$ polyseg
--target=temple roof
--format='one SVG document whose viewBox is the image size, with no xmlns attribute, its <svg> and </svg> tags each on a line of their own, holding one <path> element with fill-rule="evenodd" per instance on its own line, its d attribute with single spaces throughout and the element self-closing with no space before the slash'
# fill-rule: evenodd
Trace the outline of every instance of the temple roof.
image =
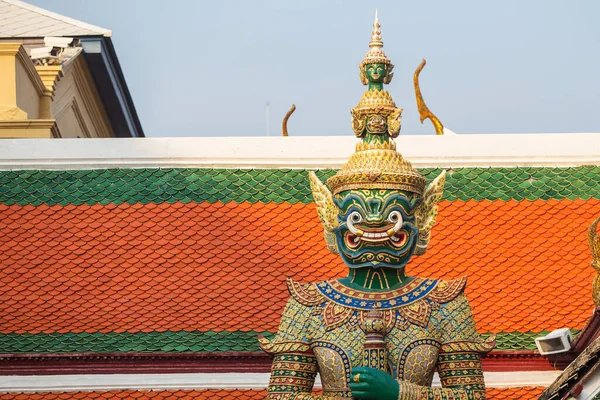
<svg viewBox="0 0 600 400">
<path fill-rule="evenodd" d="M 317 174 L 322 181 L 333 175 L 354 143 L 343 138 L 226 138 L 32 141 L 0 141 L 0 307 L 0 374 L 62 374 L 53 380 L 52 393 L 19 394 L 16 387 L 0 399 L 130 398 L 134 397 L 252 399 L 265 397 L 262 390 L 230 390 L 226 388 L 265 388 L 271 359 L 259 351 L 257 334 L 274 334 L 287 297 L 286 277 L 308 283 L 343 276 L 347 269 L 338 257 L 328 252 L 312 198 L 307 174 L 320 164 Z M 592 269 L 585 231 L 600 209 L 600 171 L 596 135 L 481 135 L 457 137 L 401 137 L 402 149 L 429 181 L 446 168 L 446 188 L 428 252 L 408 263 L 408 274 L 448 280 L 468 275 L 467 293 L 481 334 L 497 333 L 497 348 L 484 359 L 488 399 L 535 399 L 558 374 L 535 349 L 534 337 L 563 326 L 576 333 L 585 326 L 594 307 L 591 296 Z M 194 391 L 176 390 L 131 391 L 127 385 L 63 392 L 59 382 L 71 382 L 68 374 L 139 373 L 237 372 L 241 380 L 250 371 L 264 378 L 264 386 L 193 387 Z M 334 142 L 341 146 L 330 153 L 323 149 Z M 506 379 L 514 379 L 517 387 L 505 388 Z M 527 145 L 541 139 L 545 146 L 534 147 Z"/>
<path fill-rule="evenodd" d="M 109 30 L 64 16 L 35 6 L 18 0 L 0 0 L 0 37 L 20 37 L 71 36 L 101 36 L 110 37 L 113 33 Z"/>
<path fill-rule="evenodd" d="M 42 170 L 0 171 L 0 259 L 4 267 L 0 273 L 2 299 L 0 347 L 4 353 L 169 351 L 258 351 L 256 332 L 275 332 L 286 297 L 285 277 L 311 282 L 344 275 L 344 263 L 326 249 L 310 193 L 306 170 L 158 168 L 54 171 Z M 535 349 L 533 338 L 541 332 L 563 327 L 582 329 L 593 307 L 590 295 L 591 277 L 585 230 L 600 208 L 600 189 L 596 184 L 600 165 L 567 168 L 456 168 L 450 172 L 429 252 L 409 263 L 408 274 L 447 279 L 469 275 L 467 291 L 480 332 L 498 333 L 498 349 Z M 420 171 L 430 179 L 440 171 L 432 167 Z M 320 170 L 317 174 L 326 179 L 334 170 Z"/>
</svg>

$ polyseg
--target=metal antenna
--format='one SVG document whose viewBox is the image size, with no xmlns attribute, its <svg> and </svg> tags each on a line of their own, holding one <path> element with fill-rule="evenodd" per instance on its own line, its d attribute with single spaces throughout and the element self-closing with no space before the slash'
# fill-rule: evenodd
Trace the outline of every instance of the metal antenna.
<svg viewBox="0 0 600 400">
<path fill-rule="evenodd" d="M 266 103 L 266 136 L 270 136 L 270 105 L 268 101 Z"/>
</svg>

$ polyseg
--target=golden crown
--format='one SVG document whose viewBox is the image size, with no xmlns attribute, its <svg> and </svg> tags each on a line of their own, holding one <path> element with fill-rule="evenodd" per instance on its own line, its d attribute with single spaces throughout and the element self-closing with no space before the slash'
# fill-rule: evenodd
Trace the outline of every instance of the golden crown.
<svg viewBox="0 0 600 400">
<path fill-rule="evenodd" d="M 424 191 L 426 180 L 417 170 L 413 168 L 410 162 L 406 160 L 396 151 L 394 142 L 387 142 L 390 144 L 374 144 L 358 143 L 356 151 L 336 174 L 327 180 L 327 184 L 335 196 L 344 190 L 366 189 L 388 189 L 408 191 L 420 196 Z"/>
<path fill-rule="evenodd" d="M 406 160 L 396 150 L 396 145 L 392 139 L 398 135 L 400 130 L 400 117 L 402 109 L 397 108 L 389 92 L 385 90 L 370 87 L 363 95 L 358 105 L 351 110 L 353 130 L 361 140 L 356 147 L 356 151 L 336 175 L 328 179 L 327 183 L 334 195 L 346 190 L 363 189 L 388 189 L 408 191 L 422 196 L 427 180 Z M 380 26 L 376 12 L 374 27 L 371 40 L 369 44 L 370 49 L 361 64 L 361 68 L 370 63 L 383 63 L 391 65 L 382 49 Z"/>
</svg>

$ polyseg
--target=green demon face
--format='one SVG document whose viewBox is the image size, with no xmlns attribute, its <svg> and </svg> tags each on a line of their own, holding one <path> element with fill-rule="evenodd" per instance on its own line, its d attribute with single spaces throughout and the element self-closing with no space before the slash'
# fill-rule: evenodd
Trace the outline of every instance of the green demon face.
<svg viewBox="0 0 600 400">
<path fill-rule="evenodd" d="M 334 230 L 340 255 L 344 261 L 350 268 L 368 267 L 382 267 L 401 268 L 405 266 L 413 254 L 417 241 L 418 230 L 416 226 L 414 212 L 421 199 L 411 194 L 393 190 L 371 190 L 342 191 L 334 200 L 340 211 L 338 216 L 339 226 Z"/>
<path fill-rule="evenodd" d="M 387 74 L 387 66 L 384 64 L 377 63 L 379 64 L 369 64 L 365 65 L 365 72 L 367 79 L 371 82 L 382 83 Z"/>
</svg>

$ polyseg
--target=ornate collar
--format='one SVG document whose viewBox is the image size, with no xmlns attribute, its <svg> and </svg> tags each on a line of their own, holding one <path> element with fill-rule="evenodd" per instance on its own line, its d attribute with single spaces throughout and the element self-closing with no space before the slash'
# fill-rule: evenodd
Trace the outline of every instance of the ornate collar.
<svg viewBox="0 0 600 400">
<path fill-rule="evenodd" d="M 399 289 L 381 292 L 368 292 L 350 288 L 342 284 L 336 280 L 327 281 L 316 284 L 317 290 L 328 299 L 333 302 L 346 307 L 363 310 L 378 309 L 384 310 L 398 308 L 415 302 L 427 296 L 436 286 L 438 282 L 438 280 L 416 278 Z"/>
</svg>

